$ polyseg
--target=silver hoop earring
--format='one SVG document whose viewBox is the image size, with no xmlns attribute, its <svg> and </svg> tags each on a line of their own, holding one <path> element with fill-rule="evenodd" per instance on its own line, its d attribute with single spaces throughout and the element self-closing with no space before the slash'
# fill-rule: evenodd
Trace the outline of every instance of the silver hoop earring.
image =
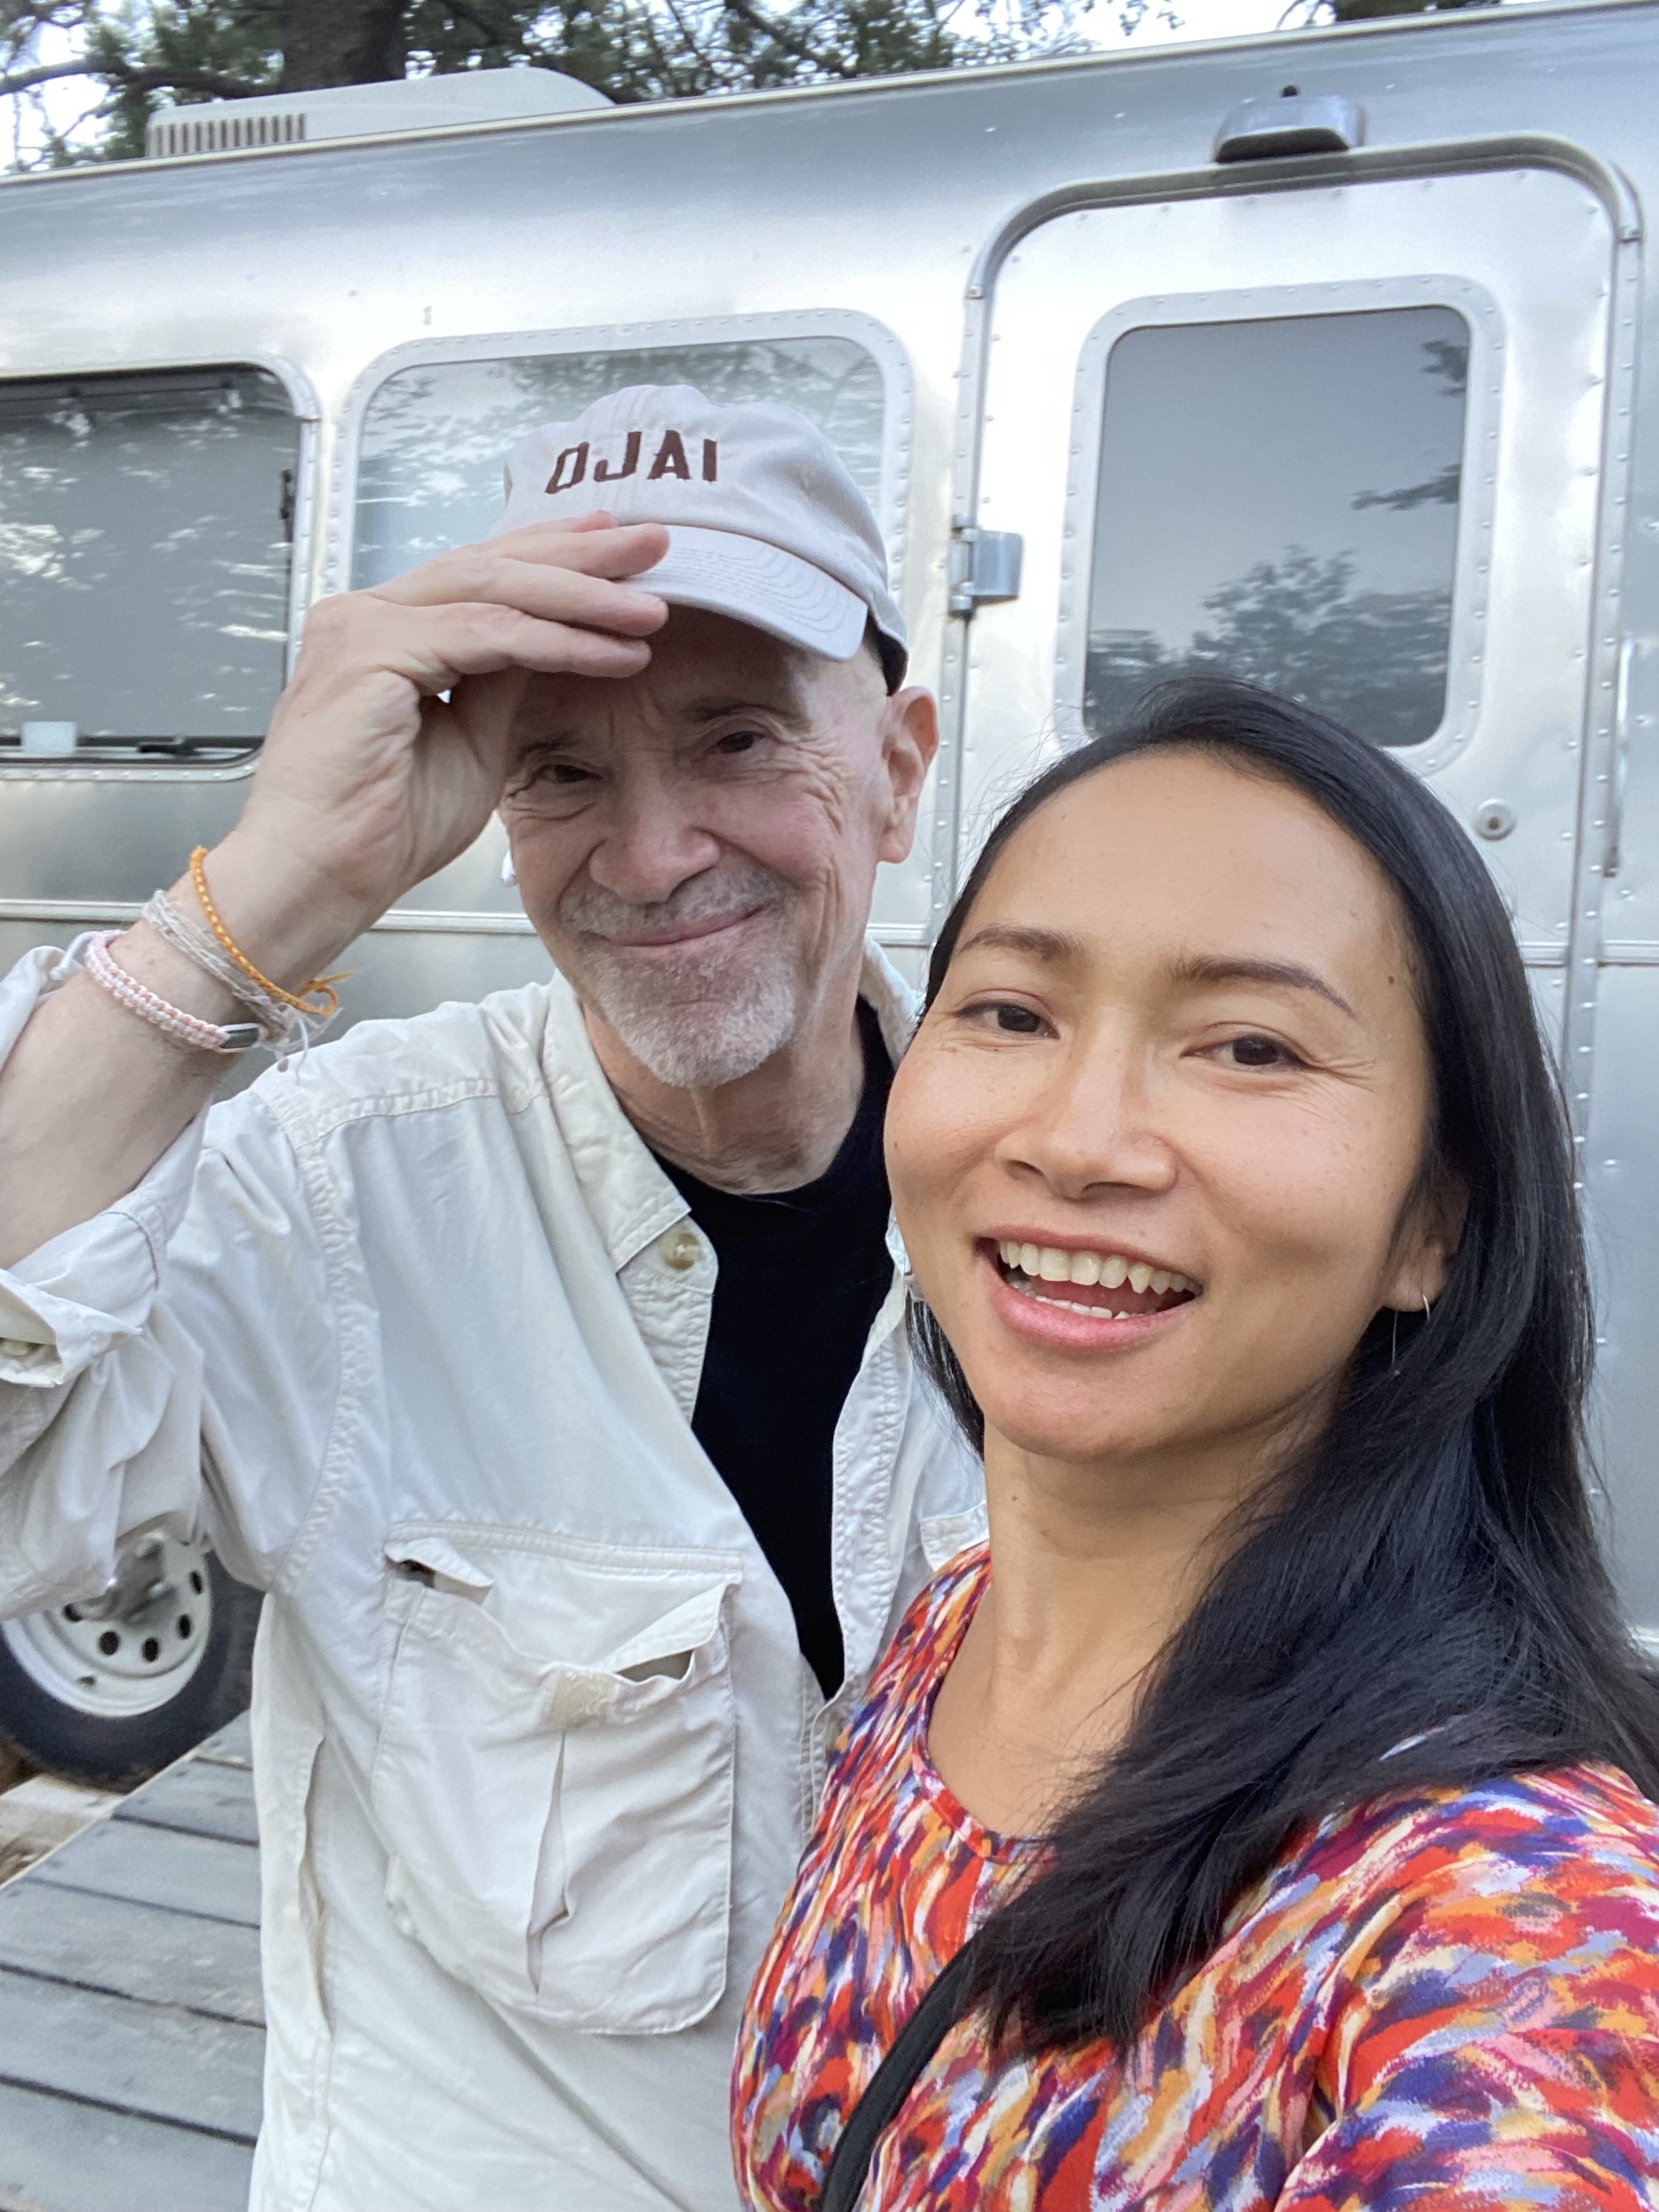
<svg viewBox="0 0 1659 2212">
<path fill-rule="evenodd" d="M 1431 1320 L 1431 1309 L 1430 1301 L 1426 1294 L 1423 1294 L 1423 1300 L 1425 1324 Z"/>
<path fill-rule="evenodd" d="M 1399 1311 L 1393 1309 L 1391 1328 L 1391 1350 L 1389 1372 L 1391 1376 L 1397 1373 L 1398 1330 Z"/>
</svg>

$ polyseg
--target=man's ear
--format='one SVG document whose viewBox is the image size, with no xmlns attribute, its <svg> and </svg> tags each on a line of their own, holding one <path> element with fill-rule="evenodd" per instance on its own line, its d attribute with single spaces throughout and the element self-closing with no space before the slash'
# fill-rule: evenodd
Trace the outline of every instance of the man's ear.
<svg viewBox="0 0 1659 2212">
<path fill-rule="evenodd" d="M 908 857 L 914 842 L 920 797 L 939 745 L 938 709 L 932 694 L 923 687 L 913 686 L 900 690 L 886 701 L 881 728 L 883 758 L 890 794 L 890 810 L 883 832 L 879 856 L 885 862 L 901 862 Z"/>
</svg>

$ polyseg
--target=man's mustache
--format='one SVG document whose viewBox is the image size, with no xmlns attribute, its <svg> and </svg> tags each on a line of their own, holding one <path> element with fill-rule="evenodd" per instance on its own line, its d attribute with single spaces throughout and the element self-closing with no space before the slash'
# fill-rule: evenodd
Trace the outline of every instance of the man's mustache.
<svg viewBox="0 0 1659 2212">
<path fill-rule="evenodd" d="M 793 888 L 781 874 L 752 861 L 740 866 L 724 864 L 687 879 L 663 901 L 633 902 L 588 880 L 572 884 L 560 899 L 557 912 L 560 924 L 573 933 L 605 939 L 673 931 L 686 926 L 714 922 L 788 903 L 793 896 Z"/>
</svg>

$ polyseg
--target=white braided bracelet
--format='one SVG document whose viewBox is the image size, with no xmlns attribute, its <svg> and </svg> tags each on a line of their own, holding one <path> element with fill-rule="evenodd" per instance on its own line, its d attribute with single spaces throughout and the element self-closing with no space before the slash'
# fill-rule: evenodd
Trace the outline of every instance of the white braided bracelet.
<svg viewBox="0 0 1659 2212">
<path fill-rule="evenodd" d="M 156 890 L 147 902 L 140 918 L 166 941 L 218 983 L 250 1012 L 260 1030 L 263 1042 L 278 1046 L 290 1040 L 298 1024 L 291 1010 L 251 983 L 232 963 L 210 934 L 184 915 L 162 890 Z"/>
<path fill-rule="evenodd" d="M 177 1042 L 223 1055 L 236 1055 L 261 1042 L 261 1025 L 254 1022 L 215 1024 L 174 1006 L 143 985 L 117 963 L 109 948 L 121 933 L 106 932 L 90 935 L 84 946 L 82 961 L 89 977 L 125 1008 Z"/>
</svg>

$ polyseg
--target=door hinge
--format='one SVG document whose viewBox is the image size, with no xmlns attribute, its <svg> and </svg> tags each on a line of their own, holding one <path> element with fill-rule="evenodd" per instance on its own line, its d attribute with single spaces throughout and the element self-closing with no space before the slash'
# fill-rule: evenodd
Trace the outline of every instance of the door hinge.
<svg viewBox="0 0 1659 2212">
<path fill-rule="evenodd" d="M 1018 533 L 982 530 L 973 525 L 958 525 L 953 529 L 949 562 L 949 611 L 955 616 L 970 616 L 978 605 L 1015 599 L 1019 594 L 1023 555 L 1023 538 Z"/>
</svg>

